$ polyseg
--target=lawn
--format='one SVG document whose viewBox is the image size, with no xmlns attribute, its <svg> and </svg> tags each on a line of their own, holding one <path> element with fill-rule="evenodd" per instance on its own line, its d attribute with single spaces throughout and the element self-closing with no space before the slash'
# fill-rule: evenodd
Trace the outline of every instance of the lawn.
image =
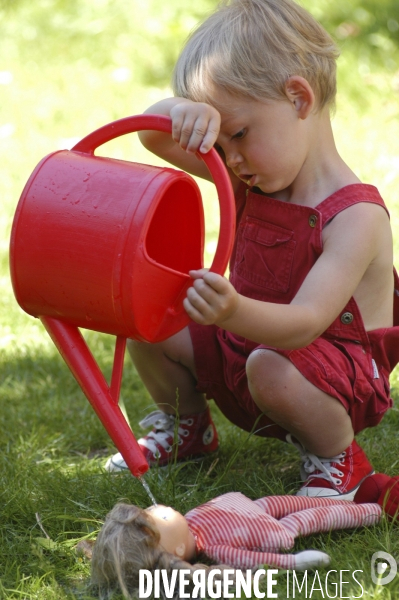
<svg viewBox="0 0 399 600">
<path fill-rule="evenodd" d="M 14 300 L 8 269 L 8 246 L 12 219 L 22 188 L 37 162 L 48 153 L 69 146 L 92 130 L 115 119 L 142 112 L 150 103 L 169 94 L 167 79 L 180 43 L 199 16 L 215 4 L 212 0 L 197 2 L 195 11 L 182 0 L 166 4 L 158 0 L 146 3 L 103 0 L 70 1 L 41 0 L 0 5 L 3 30 L 0 42 L 0 152 L 1 162 L 0 265 L 1 289 L 0 304 L 0 464 L 0 598 L 49 600 L 92 598 L 88 585 L 90 563 L 74 550 L 79 539 L 94 538 L 107 511 L 121 498 L 145 507 L 150 502 L 140 482 L 130 476 L 112 476 L 103 471 L 104 460 L 115 448 L 39 322 L 23 313 Z M 390 210 L 395 240 L 395 258 L 399 267 L 399 154 L 397 142 L 399 138 L 398 70 L 365 66 L 353 53 L 346 54 L 344 43 L 339 72 L 339 94 L 333 123 L 338 146 L 344 158 L 364 181 L 378 186 Z M 145 477 L 156 499 L 183 511 L 226 491 L 240 491 L 254 499 L 263 495 L 295 493 L 299 483 L 299 456 L 291 446 L 245 434 L 232 425 L 211 405 L 222 443 L 217 454 L 201 462 L 151 470 Z M 330 569 L 349 572 L 351 582 L 335 593 L 330 586 L 329 597 L 360 597 L 361 589 L 350 576 L 355 570 L 364 590 L 361 597 L 389 599 L 399 597 L 399 577 L 386 586 L 374 586 L 370 576 L 371 554 L 383 549 L 399 560 L 399 528 L 385 521 L 373 528 L 319 535 L 298 541 L 296 549 L 315 548 L 326 551 L 332 558 Z M 399 387 L 397 370 L 391 380 L 396 404 L 379 427 L 364 432 L 358 437 L 376 470 L 392 475 L 399 474 Z M 151 407 L 151 401 L 127 357 L 121 393 L 135 433 L 139 433 L 138 422 Z M 115 158 L 161 164 L 142 149 L 134 134 L 105 145 L 100 153 Z M 206 262 L 211 260 L 217 234 L 218 214 L 213 185 L 201 183 L 205 205 L 207 229 Z M 84 335 L 108 379 L 112 368 L 114 337 L 87 331 Z M 279 574 L 279 598 L 287 597 L 285 572 Z M 311 598 L 327 597 L 314 588 Z M 297 599 L 306 596 L 296 591 Z"/>
</svg>

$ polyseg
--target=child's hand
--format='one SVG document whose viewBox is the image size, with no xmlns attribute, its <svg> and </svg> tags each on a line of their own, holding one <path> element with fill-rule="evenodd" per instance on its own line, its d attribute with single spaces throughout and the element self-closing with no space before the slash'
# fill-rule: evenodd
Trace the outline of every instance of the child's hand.
<svg viewBox="0 0 399 600">
<path fill-rule="evenodd" d="M 233 317 L 238 308 L 239 302 L 239 295 L 229 281 L 224 277 L 206 269 L 190 271 L 190 276 L 194 279 L 193 286 L 188 289 L 186 297 L 183 303 L 185 310 L 192 319 L 198 323 L 205 325 L 216 324 L 223 327 L 223 322 Z"/>
<path fill-rule="evenodd" d="M 202 153 L 206 153 L 212 148 L 218 137 L 220 128 L 221 118 L 219 112 L 214 108 L 207 104 L 183 99 L 173 106 L 170 111 L 170 116 L 172 120 L 172 136 L 174 141 L 180 145 L 186 152 L 195 154 L 198 151 Z"/>
</svg>

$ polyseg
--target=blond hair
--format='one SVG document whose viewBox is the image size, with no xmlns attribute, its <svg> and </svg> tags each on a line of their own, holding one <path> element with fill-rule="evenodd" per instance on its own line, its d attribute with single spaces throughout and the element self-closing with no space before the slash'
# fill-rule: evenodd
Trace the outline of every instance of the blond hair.
<svg viewBox="0 0 399 600">
<path fill-rule="evenodd" d="M 174 95 L 211 104 L 219 108 L 213 95 L 215 86 L 235 96 L 242 96 L 257 100 L 273 99 L 277 100 L 286 99 L 285 84 L 290 76 L 298 75 L 304 77 L 312 87 L 315 94 L 318 108 L 334 104 L 336 92 L 336 62 L 339 52 L 333 40 L 320 24 L 303 8 L 291 0 L 223 0 L 218 7 L 190 36 L 176 64 L 173 76 Z"/>
<path fill-rule="evenodd" d="M 192 565 L 163 550 L 159 545 L 160 534 L 148 512 L 134 505 L 120 503 L 115 505 L 107 516 L 96 541 L 93 550 L 91 570 L 91 583 L 98 593 L 101 599 L 110 598 L 114 592 L 121 591 L 125 598 L 131 599 L 139 586 L 139 569 L 146 569 L 152 571 L 156 569 L 165 569 L 169 575 L 172 569 L 189 569 L 192 575 L 198 569 L 204 569 L 209 573 L 213 568 L 198 564 Z M 217 569 L 224 570 L 227 566 L 219 566 Z"/>
</svg>

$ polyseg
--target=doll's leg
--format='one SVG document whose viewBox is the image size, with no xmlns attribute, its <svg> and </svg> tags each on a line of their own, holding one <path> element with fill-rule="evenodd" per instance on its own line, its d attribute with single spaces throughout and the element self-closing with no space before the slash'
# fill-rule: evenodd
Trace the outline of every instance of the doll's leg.
<svg viewBox="0 0 399 600">
<path fill-rule="evenodd" d="M 351 420 L 344 406 L 335 398 L 329 395 L 307 380 L 288 358 L 268 349 L 258 349 L 251 354 L 247 362 L 247 372 L 249 389 L 255 402 L 268 417 L 291 433 L 299 443 L 293 442 L 302 455 L 303 466 L 301 474 L 306 483 L 297 494 L 312 496 L 331 496 L 343 499 L 352 499 L 360 484 L 373 470 L 363 451 L 356 443 Z"/>
<path fill-rule="evenodd" d="M 148 463 L 162 466 L 173 460 L 180 460 L 203 455 L 217 449 L 218 445 L 217 433 L 210 415 L 208 404 L 203 394 L 197 391 L 193 347 L 188 327 L 167 340 L 156 344 L 143 343 L 131 340 L 128 341 L 128 350 L 139 375 L 159 409 L 145 417 L 140 423 L 144 428 L 153 427 L 152 431 L 138 440 L 139 444 Z M 118 452 L 107 461 L 105 468 L 110 471 L 121 471 L 127 469 L 126 463 Z"/>
</svg>

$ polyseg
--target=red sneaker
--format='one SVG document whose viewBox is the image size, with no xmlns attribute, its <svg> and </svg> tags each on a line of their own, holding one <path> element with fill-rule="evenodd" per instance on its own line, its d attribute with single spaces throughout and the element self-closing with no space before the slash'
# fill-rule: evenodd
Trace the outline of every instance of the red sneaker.
<svg viewBox="0 0 399 600">
<path fill-rule="evenodd" d="M 338 455 L 328 458 L 320 457 L 310 453 L 289 435 L 286 439 L 300 451 L 302 460 L 301 475 L 304 484 L 296 494 L 298 496 L 321 497 L 329 497 L 342 500 L 353 500 L 357 490 L 365 478 L 374 473 L 373 469 L 364 452 L 354 439 L 347 449 Z"/>
<path fill-rule="evenodd" d="M 204 412 L 182 416 L 178 419 L 174 416 L 158 410 L 151 413 L 139 423 L 142 428 L 154 426 L 153 430 L 147 435 L 139 439 L 138 442 L 146 459 L 150 466 L 156 465 L 163 466 L 174 460 L 180 461 L 192 458 L 198 458 L 216 450 L 218 446 L 218 435 L 210 414 L 209 406 Z M 121 454 L 118 453 L 108 459 L 104 469 L 111 472 L 129 470 Z"/>
</svg>

